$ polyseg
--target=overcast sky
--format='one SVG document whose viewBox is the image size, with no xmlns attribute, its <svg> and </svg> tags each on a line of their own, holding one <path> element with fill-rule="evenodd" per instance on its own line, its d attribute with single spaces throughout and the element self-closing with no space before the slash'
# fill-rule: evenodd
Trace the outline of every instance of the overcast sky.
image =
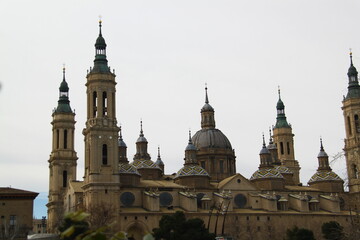
<svg viewBox="0 0 360 240">
<path fill-rule="evenodd" d="M 0 185 L 40 192 L 48 192 L 48 161 L 51 150 L 52 109 L 57 106 L 59 84 L 62 79 L 62 64 L 66 63 L 66 78 L 69 85 L 71 106 L 76 112 L 76 149 L 78 156 L 78 180 L 82 180 L 84 164 L 84 145 L 82 132 L 86 119 L 86 71 L 93 65 L 95 41 L 98 35 L 98 15 L 103 17 L 103 35 L 107 43 L 107 54 L 110 67 L 115 69 L 117 85 L 117 118 L 123 129 L 123 136 L 128 148 L 128 157 L 131 161 L 135 151 L 135 142 L 139 134 L 139 121 L 143 120 L 144 133 L 149 143 L 149 152 L 155 161 L 159 144 L 167 175 L 173 173 L 182 167 L 189 129 L 194 133 L 200 129 L 200 110 L 204 103 L 204 87 L 207 82 L 210 103 L 215 109 L 216 125 L 230 140 L 235 151 L 237 172 L 249 178 L 259 165 L 259 154 L 262 144 L 262 131 L 268 140 L 268 130 L 276 121 L 277 88 L 280 84 L 287 118 L 292 125 L 295 136 L 295 156 L 301 167 L 301 180 L 305 186 L 318 167 L 319 137 L 322 136 L 326 152 L 331 156 L 343 150 L 345 133 L 341 102 L 347 91 L 347 72 L 349 65 L 349 48 L 353 48 L 354 64 L 360 70 L 360 1 L 299 1 L 295 0 L 229 1 L 225 0 L 133 1 L 29 1 L 1 1 L 0 12 L 0 81 L 2 86 L 0 92 Z M 332 167 L 342 177 L 346 177 L 345 160 L 341 159 Z"/>
</svg>

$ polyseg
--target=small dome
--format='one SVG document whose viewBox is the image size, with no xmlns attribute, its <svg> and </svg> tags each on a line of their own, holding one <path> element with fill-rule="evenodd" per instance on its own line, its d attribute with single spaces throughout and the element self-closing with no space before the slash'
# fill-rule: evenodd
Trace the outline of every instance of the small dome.
<svg viewBox="0 0 360 240">
<path fill-rule="evenodd" d="M 293 174 L 293 172 L 288 168 L 284 166 L 275 166 L 274 169 L 275 169 L 282 174 L 284 173 L 285 174 Z"/>
<path fill-rule="evenodd" d="M 176 178 L 186 176 L 205 176 L 209 177 L 209 174 L 206 172 L 207 171 L 200 166 L 198 165 L 186 165 L 178 171 L 175 177 Z"/>
<path fill-rule="evenodd" d="M 107 45 L 106 44 L 105 40 L 102 36 L 101 34 L 100 34 L 97 39 L 95 45 L 96 48 L 99 49 L 105 49 Z"/>
<path fill-rule="evenodd" d="M 69 90 L 69 88 L 67 83 L 64 79 L 61 83 L 59 88 L 60 92 L 68 92 Z"/>
<path fill-rule="evenodd" d="M 320 157 L 328 157 L 327 153 L 324 151 L 320 151 L 317 157 L 319 158 Z"/>
<path fill-rule="evenodd" d="M 279 96 L 279 100 L 278 100 L 276 108 L 279 109 L 284 109 L 285 107 L 283 102 Z"/>
<path fill-rule="evenodd" d="M 161 170 L 161 168 L 156 164 L 152 161 L 150 160 L 137 160 L 130 164 L 132 165 L 138 169 L 145 168 L 157 168 Z"/>
<path fill-rule="evenodd" d="M 201 112 L 208 111 L 214 111 L 214 108 L 208 103 L 204 103 L 206 104 L 202 107 Z"/>
<path fill-rule="evenodd" d="M 266 154 L 270 154 L 270 153 L 267 147 L 264 146 L 261 150 L 259 154 L 261 155 Z"/>
<path fill-rule="evenodd" d="M 124 142 L 122 138 L 121 137 L 118 141 L 118 146 L 121 147 L 127 147 L 126 143 Z"/>
<path fill-rule="evenodd" d="M 143 142 L 147 143 L 147 139 L 143 136 L 139 136 L 139 137 L 136 142 L 137 143 Z"/>
<path fill-rule="evenodd" d="M 195 145 L 197 149 L 208 148 L 215 148 L 232 149 L 231 143 L 228 139 L 220 130 L 216 129 L 201 129 L 192 137 L 192 141 L 194 145 Z"/>
<path fill-rule="evenodd" d="M 267 147 L 267 149 L 272 150 L 273 149 L 277 149 L 276 145 L 273 143 L 269 143 Z"/>
<path fill-rule="evenodd" d="M 264 169 L 260 169 L 253 173 L 253 174 L 250 179 L 250 180 L 263 179 L 279 178 L 283 178 L 283 177 L 279 171 L 274 168 L 268 168 Z"/>
<path fill-rule="evenodd" d="M 163 161 L 162 160 L 158 158 L 155 163 L 157 165 L 164 165 Z"/>
<path fill-rule="evenodd" d="M 195 145 L 191 143 L 189 143 L 186 148 L 185 151 L 197 151 L 197 149 Z"/>
<path fill-rule="evenodd" d="M 119 166 L 119 173 L 122 174 L 131 174 L 140 175 L 138 171 L 137 172 L 137 168 L 132 165 L 128 163 L 120 163 Z"/>
<path fill-rule="evenodd" d="M 311 178 L 308 183 L 320 182 L 325 181 L 343 181 L 337 174 L 332 171 L 317 171 Z"/>
<path fill-rule="evenodd" d="M 358 74 L 357 70 L 354 66 L 352 62 L 352 61 L 351 59 L 351 64 L 348 70 L 347 76 L 348 74 L 349 78 L 351 76 L 357 76 Z"/>
</svg>

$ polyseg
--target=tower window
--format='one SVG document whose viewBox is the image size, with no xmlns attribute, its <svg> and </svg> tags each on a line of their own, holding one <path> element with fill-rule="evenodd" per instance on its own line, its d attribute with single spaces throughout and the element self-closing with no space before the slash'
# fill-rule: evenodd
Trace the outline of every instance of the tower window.
<svg viewBox="0 0 360 240">
<path fill-rule="evenodd" d="M 358 114 L 354 115 L 355 125 L 355 129 L 357 133 L 360 133 L 360 124 L 358 115 L 356 115 Z"/>
<path fill-rule="evenodd" d="M 287 143 L 287 153 L 289 156 L 290 152 L 290 145 L 288 141 Z"/>
<path fill-rule="evenodd" d="M 284 153 L 284 149 L 283 142 L 280 142 L 280 152 L 282 156 Z"/>
<path fill-rule="evenodd" d="M 350 118 L 348 115 L 347 120 L 348 125 L 347 123 L 348 126 L 348 129 L 349 135 L 352 135 L 352 131 Z"/>
<path fill-rule="evenodd" d="M 64 130 L 64 149 L 67 149 L 67 137 L 68 133 L 67 135 L 67 130 Z"/>
<path fill-rule="evenodd" d="M 108 157 L 107 146 L 108 145 L 104 144 L 102 146 L 102 163 L 103 165 L 107 165 L 108 161 Z"/>
<path fill-rule="evenodd" d="M 63 187 L 67 187 L 67 172 L 65 169 L 63 172 Z"/>
<path fill-rule="evenodd" d="M 219 162 L 220 169 L 220 173 L 223 173 L 224 172 L 224 168 L 223 164 L 224 166 L 224 162 L 225 161 L 221 160 Z"/>
<path fill-rule="evenodd" d="M 352 167 L 353 172 L 353 176 L 356 180 L 359 176 L 358 175 L 358 170 L 356 165 L 354 163 Z"/>
<path fill-rule="evenodd" d="M 59 142 L 60 138 L 59 134 L 59 130 L 56 130 L 56 149 L 59 149 Z"/>
<path fill-rule="evenodd" d="M 205 168 L 205 161 L 201 161 L 200 164 L 201 162 L 201 166 L 204 170 Z"/>
<path fill-rule="evenodd" d="M 107 93 L 105 92 L 103 92 L 103 97 L 102 95 L 103 99 L 103 116 L 107 116 L 107 106 L 108 104 L 107 100 L 108 101 L 107 97 Z"/>
<path fill-rule="evenodd" d="M 93 94 L 93 117 L 96 117 L 97 111 L 97 92 L 94 91 Z"/>
</svg>

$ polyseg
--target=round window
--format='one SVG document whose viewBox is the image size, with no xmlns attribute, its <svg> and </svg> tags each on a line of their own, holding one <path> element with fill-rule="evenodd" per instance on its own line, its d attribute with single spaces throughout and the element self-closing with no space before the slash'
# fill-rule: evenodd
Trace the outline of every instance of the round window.
<svg viewBox="0 0 360 240">
<path fill-rule="evenodd" d="M 120 200 L 123 206 L 128 207 L 132 206 L 135 200 L 135 197 L 133 193 L 129 192 L 125 192 L 121 194 Z"/>
<path fill-rule="evenodd" d="M 242 194 L 237 194 L 234 199 L 235 205 L 239 208 L 244 208 L 247 202 L 247 201 L 246 197 Z"/>
<path fill-rule="evenodd" d="M 160 199 L 159 198 L 160 202 L 160 206 L 170 206 L 172 204 L 173 200 L 173 198 L 171 194 L 167 192 L 162 192 L 164 193 L 161 193 L 159 197 Z"/>
</svg>

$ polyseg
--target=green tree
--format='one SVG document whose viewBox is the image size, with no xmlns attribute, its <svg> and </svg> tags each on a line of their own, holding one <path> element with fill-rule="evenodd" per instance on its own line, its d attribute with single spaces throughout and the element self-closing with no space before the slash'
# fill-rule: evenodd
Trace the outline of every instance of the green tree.
<svg viewBox="0 0 360 240">
<path fill-rule="evenodd" d="M 190 239 L 195 240 L 213 240 L 216 236 L 213 234 L 208 232 L 208 231 L 205 227 L 203 220 L 196 218 L 187 220 L 183 212 L 179 211 L 172 215 L 164 215 L 161 219 L 159 223 L 159 228 L 154 228 L 153 230 L 154 234 L 153 235 L 156 240 L 162 239 L 167 240 L 186 240 Z"/>
<path fill-rule="evenodd" d="M 302 228 L 297 228 L 299 227 L 295 226 L 291 229 L 288 229 L 286 233 L 286 240 L 315 240 L 313 232 L 310 230 Z"/>
<path fill-rule="evenodd" d="M 322 233 L 324 238 L 328 240 L 340 240 L 344 239 L 343 227 L 337 222 L 335 221 L 329 221 L 331 222 L 327 222 L 322 225 Z"/>
</svg>

